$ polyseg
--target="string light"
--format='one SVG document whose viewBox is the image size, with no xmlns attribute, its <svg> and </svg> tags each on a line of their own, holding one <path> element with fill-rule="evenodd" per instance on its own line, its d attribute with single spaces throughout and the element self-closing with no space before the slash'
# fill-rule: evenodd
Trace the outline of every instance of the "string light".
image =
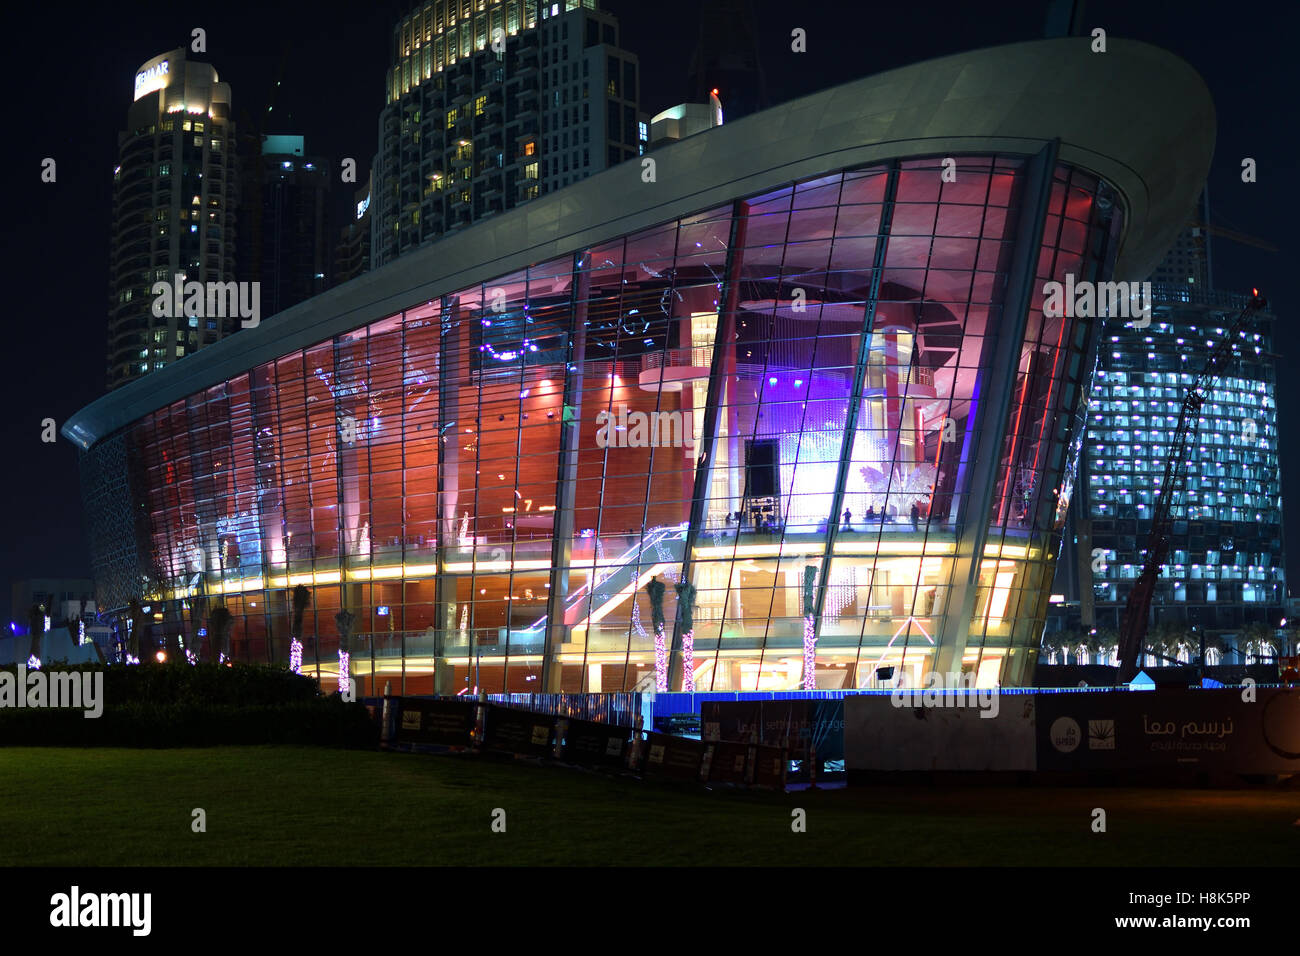
<svg viewBox="0 0 1300 956">
<path fill-rule="evenodd" d="M 664 624 L 656 626 L 655 645 L 656 690 L 664 691 L 668 690 L 668 660 Z"/>
<path fill-rule="evenodd" d="M 815 665 L 815 653 L 816 635 L 815 622 L 812 614 L 804 617 L 803 648 L 803 672 L 804 676 L 803 685 L 804 690 L 816 690 Z"/>
<path fill-rule="evenodd" d="M 41 660 L 34 655 L 30 655 L 26 665 L 29 670 L 38 670 L 42 667 Z"/>
<path fill-rule="evenodd" d="M 687 631 L 683 634 L 682 645 L 684 676 L 683 691 L 689 693 L 695 693 L 694 667 L 693 662 L 693 629 Z"/>
<path fill-rule="evenodd" d="M 295 674 L 300 673 L 302 663 L 303 643 L 295 638 L 291 640 L 290 657 L 290 669 Z"/>
<path fill-rule="evenodd" d="M 350 656 L 348 652 L 341 650 L 339 652 L 339 673 L 338 686 L 340 694 L 346 697 L 350 694 L 351 690 L 350 667 Z"/>
</svg>

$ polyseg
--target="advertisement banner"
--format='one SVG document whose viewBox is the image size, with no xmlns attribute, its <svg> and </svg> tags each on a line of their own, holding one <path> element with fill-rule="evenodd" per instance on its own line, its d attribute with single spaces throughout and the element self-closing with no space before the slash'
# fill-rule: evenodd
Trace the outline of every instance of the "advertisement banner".
<svg viewBox="0 0 1300 956">
<path fill-rule="evenodd" d="M 452 747 L 467 747 L 471 745 L 475 719 L 475 702 L 466 700 L 431 700 L 409 698 L 393 698 L 398 709 L 396 729 L 396 739 L 399 744 L 427 744 Z"/>
<path fill-rule="evenodd" d="M 699 780 L 705 745 L 702 741 L 649 731 L 646 735 L 642 767 L 644 774 L 679 779 Z"/>
<path fill-rule="evenodd" d="M 709 780 L 713 782 L 741 785 L 746 782 L 746 769 L 750 744 L 727 742 L 712 742 L 707 745 L 709 752 Z"/>
<path fill-rule="evenodd" d="M 759 745 L 752 748 L 753 752 L 752 777 L 751 782 L 753 786 L 784 790 L 789 762 L 784 748 Z"/>
<path fill-rule="evenodd" d="M 945 706 L 927 706 L 927 698 L 918 692 L 905 694 L 855 695 L 845 699 L 845 723 L 846 767 L 852 783 L 863 772 L 998 771 L 1033 771 L 1036 765 L 1035 701 L 1054 695 L 1015 694 L 984 698 L 985 703 L 998 706 L 978 707 L 979 695 L 934 695 L 931 701 Z"/>
<path fill-rule="evenodd" d="M 1300 772 L 1300 688 L 1252 688 L 1250 695 L 1241 688 L 1137 691 L 1098 694 L 1040 695 L 1037 734 L 1038 769 L 1043 770 L 1174 770 L 1244 774 L 1276 774 Z"/>
<path fill-rule="evenodd" d="M 550 755 L 556 722 L 555 716 L 508 708 L 488 705 L 486 715 L 484 749 L 520 755 L 541 757 Z"/>
<path fill-rule="evenodd" d="M 569 718 L 562 749 L 562 759 L 570 763 L 591 767 L 622 768 L 632 733 L 631 728 L 592 721 Z"/>
<path fill-rule="evenodd" d="M 712 727 L 717 727 L 717 739 L 726 741 L 749 742 L 751 731 L 758 731 L 758 742 L 771 746 L 785 746 L 788 740 L 792 759 L 805 759 L 811 747 L 815 746 L 819 762 L 844 760 L 844 700 L 791 699 L 767 701 L 709 701 L 701 704 L 701 718 L 706 740 Z"/>
<path fill-rule="evenodd" d="M 721 701 L 713 700 L 701 702 L 701 729 L 703 738 L 708 740 L 740 741 L 745 742 L 749 741 L 751 731 L 759 734 L 762 717 L 762 701 Z"/>
</svg>

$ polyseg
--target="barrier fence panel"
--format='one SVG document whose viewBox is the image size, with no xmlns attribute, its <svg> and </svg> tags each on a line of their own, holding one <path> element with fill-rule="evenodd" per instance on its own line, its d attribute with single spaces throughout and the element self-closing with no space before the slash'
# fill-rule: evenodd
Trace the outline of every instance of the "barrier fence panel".
<svg viewBox="0 0 1300 956">
<path fill-rule="evenodd" d="M 488 704 L 484 706 L 485 712 L 483 748 L 487 750 L 502 752 L 523 756 L 545 757 L 549 755 L 552 747 L 557 718 L 552 714 L 543 714 L 519 709 Z"/>
<path fill-rule="evenodd" d="M 702 741 L 653 732 L 646 733 L 645 758 L 642 767 L 644 775 L 687 780 L 699 780 L 706 745 Z"/>
<path fill-rule="evenodd" d="M 562 758 L 567 762 L 583 766 L 620 769 L 624 766 L 632 735 L 632 728 L 595 721 L 570 718 L 564 731 Z"/>
<path fill-rule="evenodd" d="M 617 771 L 633 766 L 645 776 L 779 789 L 785 785 L 789 755 L 783 746 L 766 746 L 747 736 L 744 740 L 713 739 L 708 741 L 654 732 L 641 733 L 632 726 L 602 720 L 560 716 L 525 708 L 524 703 L 539 703 L 552 709 L 582 709 L 589 695 L 518 695 L 524 699 L 506 703 L 466 697 L 387 697 L 381 703 L 388 711 L 393 744 L 400 748 L 438 747 L 481 750 L 536 758 L 555 757 L 573 765 Z M 615 711 L 596 711 L 605 717 Z M 727 728 L 730 733 L 737 726 L 733 721 Z"/>
<path fill-rule="evenodd" d="M 396 698 L 396 741 L 400 744 L 428 744 L 452 747 L 471 747 L 476 718 L 476 702 L 470 700 L 403 698 Z"/>
<path fill-rule="evenodd" d="M 760 745 L 753 747 L 751 783 L 755 786 L 784 790 L 789 762 L 788 755 L 784 748 Z"/>
<path fill-rule="evenodd" d="M 726 742 L 719 741 L 707 743 L 709 770 L 708 779 L 713 782 L 741 785 L 746 783 L 750 746 L 744 743 Z"/>
</svg>

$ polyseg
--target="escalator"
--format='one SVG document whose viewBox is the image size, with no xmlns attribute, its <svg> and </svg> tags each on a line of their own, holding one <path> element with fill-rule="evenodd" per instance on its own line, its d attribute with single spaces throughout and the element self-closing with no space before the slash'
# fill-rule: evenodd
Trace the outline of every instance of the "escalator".
<svg viewBox="0 0 1300 956">
<path fill-rule="evenodd" d="M 565 599 L 564 624 L 569 627 L 596 623 L 617 606 L 631 596 L 655 575 L 680 568 L 684 555 L 688 524 L 651 528 L 643 538 L 609 564 L 598 566 L 592 583 L 577 589 Z M 544 617 L 533 625 L 532 630 L 543 630 L 547 624 Z"/>
</svg>

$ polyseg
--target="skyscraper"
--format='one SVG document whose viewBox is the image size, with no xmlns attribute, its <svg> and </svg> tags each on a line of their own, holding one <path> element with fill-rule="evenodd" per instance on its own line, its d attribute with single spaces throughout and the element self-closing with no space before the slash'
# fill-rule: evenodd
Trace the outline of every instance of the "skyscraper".
<svg viewBox="0 0 1300 956">
<path fill-rule="evenodd" d="M 687 79 L 687 97 L 694 102 L 707 102 L 712 92 L 717 91 L 725 108 L 727 117 L 734 120 L 768 107 L 765 82 L 758 55 L 757 34 L 751 0 L 713 0 L 700 11 L 700 28 Z"/>
<path fill-rule="evenodd" d="M 272 135 L 263 138 L 261 161 L 261 240 L 260 275 L 264 315 L 273 315 L 322 292 L 328 285 L 330 250 L 328 239 L 326 198 L 328 190 L 327 164 L 320 158 L 305 155 L 304 137 L 293 135 Z"/>
<path fill-rule="evenodd" d="M 372 264 L 376 267 L 454 230 L 580 180 L 645 151 L 649 126 L 638 111 L 639 65 L 636 57 L 618 47 L 618 21 L 598 10 L 594 0 L 542 3 L 537 0 L 431 0 L 411 11 L 394 29 L 394 59 L 386 80 L 386 103 L 379 122 L 379 149 L 373 167 Z"/>
<path fill-rule="evenodd" d="M 1184 397 L 1212 348 L 1223 338 L 1247 297 L 1209 288 L 1209 256 L 1202 220 L 1186 227 L 1155 273 L 1151 322 L 1107 320 L 1089 409 L 1083 459 L 1085 497 L 1075 517 L 1081 552 L 1078 563 L 1083 624 L 1118 629 L 1126 601 L 1145 559 L 1153 509 Z M 1196 629 L 1237 648 L 1244 628 L 1252 622 L 1276 624 L 1282 613 L 1285 584 L 1274 359 L 1272 352 L 1273 314 L 1264 313 L 1240 337 L 1238 357 L 1229 364 L 1203 407 L 1190 451 L 1186 487 L 1174 510 L 1173 543 L 1154 596 L 1150 634 L 1163 624 L 1175 631 Z M 1175 655 L 1191 657 L 1199 652 L 1199 637 Z M 1210 646 L 1206 662 L 1217 663 L 1221 654 Z"/>
<path fill-rule="evenodd" d="M 157 282 L 172 282 L 178 273 L 190 281 L 221 282 L 235 279 L 235 212 L 238 189 L 230 90 L 211 65 L 188 61 L 182 47 L 147 60 L 135 73 L 133 102 L 128 110 L 126 127 L 119 135 L 119 161 L 114 173 L 110 268 L 110 310 L 108 336 L 107 383 L 110 390 L 205 346 L 238 328 L 238 319 L 154 315 L 152 287 Z"/>
<path fill-rule="evenodd" d="M 1188 224 L 1181 232 L 1151 277 L 1151 281 L 1162 285 L 1191 287 L 1190 292 L 1203 291 L 1214 287 L 1209 244 L 1206 226 L 1209 220 L 1207 196 L 1203 191 L 1198 208 L 1199 218 Z"/>
<path fill-rule="evenodd" d="M 341 228 L 334 255 L 332 285 L 338 285 L 357 277 L 368 270 L 370 265 L 371 218 L 370 214 L 372 181 L 368 178 L 364 186 L 354 193 L 354 216 Z"/>
</svg>

